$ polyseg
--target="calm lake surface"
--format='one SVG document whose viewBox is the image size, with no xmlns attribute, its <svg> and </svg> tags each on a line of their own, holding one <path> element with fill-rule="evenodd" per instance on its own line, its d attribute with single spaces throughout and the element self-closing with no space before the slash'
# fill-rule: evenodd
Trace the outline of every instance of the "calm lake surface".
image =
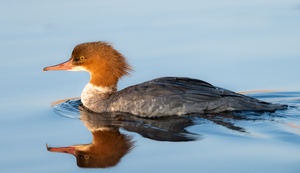
<svg viewBox="0 0 300 173">
<path fill-rule="evenodd" d="M 144 2 L 135 0 L 127 1 L 70 1 L 27 1 L 13 0 L 0 2 L 0 35 L 1 57 L 0 70 L 1 88 L 0 106 L 2 113 L 0 120 L 1 147 L 0 172 L 45 172 L 217 172 L 249 172 L 296 173 L 300 172 L 300 83 L 299 79 L 300 49 L 300 2 L 295 0 L 278 1 L 257 0 L 246 2 L 233 0 L 223 1 L 155 1 Z M 89 78 L 88 74 L 83 72 L 42 72 L 43 67 L 59 63 L 68 59 L 74 46 L 79 43 L 100 40 L 109 42 L 126 57 L 135 70 L 130 77 L 123 78 L 119 83 L 119 89 L 158 77 L 167 76 L 183 76 L 201 79 L 220 87 L 239 92 L 245 92 L 249 95 L 266 101 L 289 105 L 289 109 L 270 113 L 257 113 L 247 112 L 231 114 L 201 115 L 180 118 L 147 120 L 123 115 L 96 115 L 82 109 L 78 108 L 79 102 L 75 100 L 57 103 L 53 102 L 70 98 L 78 97 Z M 126 144 L 121 153 L 117 152 L 120 158 L 109 168 L 98 168 L 90 169 L 77 167 L 75 156 L 62 153 L 47 152 L 46 143 L 50 147 L 58 147 L 92 143 L 93 139 L 105 139 L 101 148 L 107 148 L 106 153 L 102 155 L 113 153 L 109 148 L 113 142 L 102 136 L 115 136 L 122 138 L 124 142 L 117 142 L 113 145 Z M 98 133 L 94 130 L 109 125 L 116 129 L 113 134 Z"/>
</svg>

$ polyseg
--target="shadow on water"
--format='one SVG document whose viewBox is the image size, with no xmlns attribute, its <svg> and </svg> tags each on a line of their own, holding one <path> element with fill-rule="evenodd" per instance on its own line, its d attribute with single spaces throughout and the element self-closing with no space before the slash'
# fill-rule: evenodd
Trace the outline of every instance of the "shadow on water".
<svg viewBox="0 0 300 173">
<path fill-rule="evenodd" d="M 247 129 L 243 127 L 237 122 L 241 121 L 272 121 L 272 117 L 284 116 L 284 111 L 277 111 L 282 113 L 268 113 L 246 112 L 233 112 L 214 114 L 192 115 L 176 117 L 167 117 L 156 119 L 150 119 L 142 118 L 122 113 L 94 113 L 81 106 L 81 101 L 78 99 L 69 99 L 53 103 L 53 109 L 56 114 L 69 118 L 81 120 L 85 126 L 93 135 L 93 141 L 89 144 L 83 144 L 64 147 L 51 147 L 47 146 L 48 151 L 55 152 L 59 152 L 71 154 L 75 156 L 79 167 L 92 168 L 103 168 L 115 166 L 127 153 L 134 148 L 134 143 L 131 136 L 121 132 L 120 129 L 131 132 L 137 133 L 146 138 L 157 141 L 184 142 L 193 141 L 202 139 L 203 134 L 197 134 L 190 132 L 186 129 L 191 126 L 204 124 L 208 121 L 239 133 L 248 134 Z M 296 102 L 294 103 L 299 103 L 299 97 L 292 98 L 284 96 L 284 94 L 277 93 L 272 97 L 280 98 L 280 102 L 291 103 Z M 268 95 L 261 94 L 253 96 L 267 99 Z M 298 109 L 296 105 L 289 107 Z M 299 96 L 298 92 L 295 96 Z"/>
</svg>

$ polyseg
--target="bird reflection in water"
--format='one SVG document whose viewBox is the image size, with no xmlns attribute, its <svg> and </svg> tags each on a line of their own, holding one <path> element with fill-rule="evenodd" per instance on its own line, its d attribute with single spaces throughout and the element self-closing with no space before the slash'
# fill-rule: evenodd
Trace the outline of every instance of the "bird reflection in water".
<svg viewBox="0 0 300 173">
<path fill-rule="evenodd" d="M 71 146 L 63 147 L 51 147 L 47 146 L 48 151 L 55 152 L 61 152 L 71 154 L 75 156 L 77 161 L 77 166 L 85 168 L 104 168 L 113 166 L 117 164 L 124 155 L 130 151 L 133 145 L 132 141 L 130 136 L 122 134 L 116 129 L 107 129 L 103 130 L 92 131 L 93 139 L 92 143 L 88 144 L 75 145 Z"/>
<path fill-rule="evenodd" d="M 131 136 L 121 133 L 119 129 L 121 128 L 131 132 L 135 132 L 147 138 L 159 141 L 192 141 L 198 139 L 199 136 L 186 131 L 185 128 L 194 124 L 191 118 L 184 117 L 152 119 L 139 118 L 128 114 L 120 113 L 94 113 L 80 106 L 80 100 L 71 100 L 53 106 L 55 111 L 55 108 L 62 108 L 66 110 L 74 111 L 74 108 L 78 110 L 80 114 L 80 119 L 87 128 L 93 134 L 93 141 L 89 144 L 83 144 L 64 147 L 52 147 L 47 145 L 47 150 L 53 152 L 57 152 L 71 154 L 75 156 L 79 167 L 88 168 L 105 168 L 115 166 L 121 159 L 125 155 L 133 148 L 134 143 Z"/>
<path fill-rule="evenodd" d="M 94 113 L 82 107 L 80 100 L 69 100 L 67 101 L 58 103 L 53 106 L 55 112 L 63 116 L 70 117 L 65 114 L 69 111 L 73 113 L 75 112 L 80 113 L 80 119 L 87 128 L 93 134 L 93 141 L 89 144 L 85 144 L 62 147 L 49 147 L 47 144 L 47 150 L 53 152 L 58 152 L 71 154 L 75 156 L 79 167 L 90 168 L 105 168 L 114 166 L 135 146 L 131 136 L 120 132 L 120 128 L 124 129 L 124 130 L 137 133 L 146 138 L 158 141 L 183 142 L 192 141 L 201 139 L 201 135 L 192 133 L 185 129 L 194 125 L 203 123 L 208 120 L 232 130 L 244 133 L 247 131 L 243 128 L 235 125 L 231 120 L 252 120 L 239 115 L 231 113 L 215 114 L 206 114 L 202 115 L 165 117 L 157 119 L 150 119 L 142 118 L 122 113 Z M 65 113 L 62 115 L 61 112 Z"/>
</svg>

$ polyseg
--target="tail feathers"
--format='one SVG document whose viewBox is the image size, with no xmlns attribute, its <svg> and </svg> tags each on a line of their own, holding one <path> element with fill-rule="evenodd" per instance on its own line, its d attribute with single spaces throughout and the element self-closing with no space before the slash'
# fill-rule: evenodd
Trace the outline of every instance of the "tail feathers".
<svg viewBox="0 0 300 173">
<path fill-rule="evenodd" d="M 243 95 L 237 95 L 236 97 L 232 96 L 227 97 L 223 97 L 223 98 L 219 100 L 218 105 L 214 104 L 215 108 L 220 109 L 225 109 L 224 111 L 268 111 L 273 112 L 273 111 L 286 109 L 288 107 L 287 105 L 275 104 L 263 101 L 250 97 Z"/>
<path fill-rule="evenodd" d="M 278 110 L 283 110 L 288 108 L 288 105 L 275 104 L 267 102 L 266 102 L 252 98 L 250 99 L 243 99 L 243 100 L 239 102 L 238 108 L 235 108 L 235 110 L 253 111 L 268 111 L 272 112 Z"/>
</svg>

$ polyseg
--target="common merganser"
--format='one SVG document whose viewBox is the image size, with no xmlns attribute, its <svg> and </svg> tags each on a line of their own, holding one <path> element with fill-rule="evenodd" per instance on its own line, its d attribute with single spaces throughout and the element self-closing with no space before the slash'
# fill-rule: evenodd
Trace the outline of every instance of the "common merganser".
<svg viewBox="0 0 300 173">
<path fill-rule="evenodd" d="M 128 87 L 120 91 L 117 91 L 117 83 L 120 78 L 128 74 L 132 69 L 122 54 L 117 51 L 109 44 L 105 42 L 88 42 L 77 45 L 72 52 L 71 58 L 67 61 L 57 65 L 45 67 L 42 71 L 57 70 L 80 71 L 86 71 L 90 73 L 90 80 L 81 93 L 81 100 L 84 106 L 91 111 L 99 113 L 104 112 L 120 112 L 129 113 L 137 116 L 146 117 L 155 117 L 179 115 L 183 115 L 197 113 L 218 113 L 228 111 L 274 111 L 280 109 L 286 109 L 287 105 L 274 104 L 266 102 L 247 96 L 230 91 L 222 88 L 216 87 L 204 81 L 195 79 L 180 77 L 162 77 L 139 84 Z"/>
</svg>

